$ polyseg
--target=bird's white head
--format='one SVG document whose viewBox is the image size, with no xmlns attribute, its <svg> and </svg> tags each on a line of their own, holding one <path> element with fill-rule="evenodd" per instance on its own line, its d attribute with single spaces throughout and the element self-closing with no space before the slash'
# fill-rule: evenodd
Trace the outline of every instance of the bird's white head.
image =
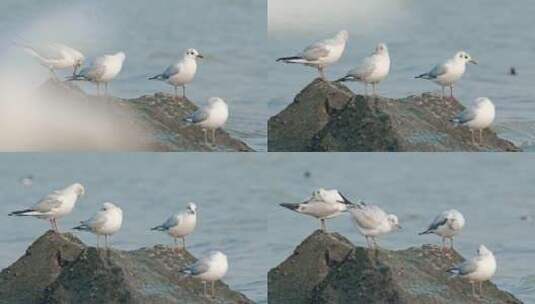
<svg viewBox="0 0 535 304">
<path fill-rule="evenodd" d="M 222 99 L 218 97 L 211 97 L 208 102 L 209 105 L 213 107 L 222 106 L 227 106 L 226 102 Z"/>
<path fill-rule="evenodd" d="M 477 108 L 490 107 L 494 107 L 494 105 L 490 99 L 486 97 L 478 97 L 474 102 L 474 103 Z"/>
<path fill-rule="evenodd" d="M 215 260 L 216 261 L 227 261 L 227 256 L 223 253 L 220 251 L 211 251 L 209 255 L 211 259 Z"/>
<path fill-rule="evenodd" d="M 397 230 L 401 229 L 401 227 L 399 223 L 398 217 L 396 215 L 392 214 L 391 214 L 387 216 L 387 220 L 389 223 L 392 229 L 393 230 Z"/>
<path fill-rule="evenodd" d="M 184 57 L 189 58 L 195 59 L 200 58 L 204 58 L 197 50 L 193 48 L 190 48 L 186 50 L 184 54 Z"/>
<path fill-rule="evenodd" d="M 193 214 L 195 214 L 197 209 L 197 207 L 195 203 L 191 202 L 190 201 L 187 205 L 187 211 Z"/>
<path fill-rule="evenodd" d="M 376 54 L 388 54 L 388 49 L 386 44 L 384 43 L 379 43 L 376 47 L 376 51 L 375 49 Z"/>
<path fill-rule="evenodd" d="M 455 60 L 461 61 L 465 63 L 468 63 L 477 64 L 477 61 L 474 60 L 471 56 L 471 55 L 464 51 L 458 51 L 455 56 Z"/>
<path fill-rule="evenodd" d="M 492 255 L 492 253 L 486 246 L 482 245 L 480 245 L 477 251 L 477 255 L 480 256 L 488 256 Z"/>
<path fill-rule="evenodd" d="M 70 187 L 77 195 L 79 197 L 83 196 L 85 193 L 85 189 L 83 185 L 79 183 L 74 183 L 76 184 L 72 184 Z"/>
<path fill-rule="evenodd" d="M 102 206 L 101 210 L 106 211 L 107 211 L 117 208 L 117 207 L 114 203 L 108 202 L 104 202 L 102 205 Z"/>
<path fill-rule="evenodd" d="M 346 42 L 348 40 L 349 36 L 349 34 L 347 30 L 342 30 L 338 32 L 336 36 L 336 40 L 343 41 L 341 42 Z"/>
</svg>

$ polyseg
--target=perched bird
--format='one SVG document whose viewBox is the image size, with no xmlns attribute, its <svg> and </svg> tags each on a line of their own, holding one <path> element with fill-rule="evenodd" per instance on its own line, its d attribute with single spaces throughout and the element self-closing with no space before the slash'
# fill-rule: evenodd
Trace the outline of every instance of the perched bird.
<svg viewBox="0 0 535 304">
<path fill-rule="evenodd" d="M 482 295 L 482 283 L 485 281 L 490 280 L 495 273 L 497 267 L 496 260 L 492 252 L 483 245 L 481 245 L 477 251 L 477 255 L 470 260 L 468 260 L 452 268 L 447 270 L 447 272 L 452 273 L 452 277 L 460 277 L 467 280 L 471 283 L 473 296 L 476 296 L 475 287 L 475 282 L 479 283 L 479 295 Z"/>
<path fill-rule="evenodd" d="M 460 113 L 455 117 L 451 121 L 456 125 L 460 125 L 467 126 L 470 130 L 472 137 L 472 142 L 475 143 L 474 130 L 479 130 L 479 143 L 482 143 L 483 138 L 482 137 L 483 130 L 491 126 L 495 118 L 495 106 L 489 98 L 485 97 L 479 97 L 474 101 L 472 105 Z"/>
<path fill-rule="evenodd" d="M 303 64 L 304 65 L 313 67 L 318 69 L 321 78 L 325 80 L 324 68 L 333 63 L 337 62 L 343 54 L 349 35 L 346 30 L 339 31 L 335 37 L 314 43 L 305 48 L 302 52 L 294 56 L 279 58 L 275 61 L 279 62 Z"/>
<path fill-rule="evenodd" d="M 55 70 L 70 68 L 73 68 L 73 75 L 75 75 L 79 67 L 83 64 L 85 57 L 80 51 L 66 45 L 57 43 L 49 44 L 44 52 L 40 51 L 33 47 L 28 45 L 20 45 L 25 51 L 40 62 L 40 64 L 47 68 L 56 79 Z"/>
<path fill-rule="evenodd" d="M 390 59 L 388 49 L 385 43 L 379 43 L 372 54 L 364 59 L 360 66 L 351 70 L 343 77 L 337 80 L 338 82 L 351 81 L 358 81 L 364 83 L 365 87 L 365 95 L 367 95 L 368 84 L 372 84 L 373 95 L 376 95 L 376 85 L 386 78 L 388 76 L 390 69 Z"/>
<path fill-rule="evenodd" d="M 461 78 L 465 72 L 466 67 L 466 63 L 470 63 L 477 64 L 477 62 L 467 53 L 463 51 L 458 51 L 454 57 L 448 60 L 444 64 L 435 65 L 432 70 L 428 72 L 415 77 L 416 78 L 420 78 L 430 80 L 436 83 L 442 87 L 442 99 L 445 95 L 444 89 L 449 86 L 450 90 L 450 95 L 453 99 L 453 87 L 457 80 Z"/>
<path fill-rule="evenodd" d="M 104 55 L 95 59 L 89 66 L 82 69 L 79 73 L 75 74 L 71 77 L 66 78 L 70 81 L 77 80 L 88 81 L 96 84 L 97 88 L 97 95 L 100 95 L 100 84 L 104 84 L 105 88 L 105 94 L 109 93 L 108 92 L 108 83 L 118 75 L 122 69 L 123 63 L 126 57 L 124 52 L 119 52 L 112 55 Z"/>
<path fill-rule="evenodd" d="M 437 216 L 424 232 L 419 233 L 419 235 L 430 234 L 432 233 L 442 237 L 442 244 L 443 250 L 446 249 L 446 239 L 450 239 L 450 249 L 453 249 L 453 239 L 463 228 L 465 224 L 465 220 L 462 214 L 458 210 L 452 209 L 443 212 Z"/>
<path fill-rule="evenodd" d="M 59 232 L 56 220 L 66 215 L 70 214 L 74 207 L 76 202 L 81 196 L 85 194 L 85 189 L 81 184 L 75 183 L 63 189 L 52 192 L 40 200 L 32 207 L 27 209 L 11 212 L 8 216 L 33 216 L 42 219 L 46 219 L 50 221 L 52 228 L 55 232 Z"/>
<path fill-rule="evenodd" d="M 97 248 L 99 248 L 99 239 L 102 234 L 105 238 L 105 248 L 108 248 L 108 236 L 110 236 L 117 232 L 121 227 L 122 223 L 123 215 L 121 208 L 110 202 L 105 202 L 100 210 L 92 217 L 84 221 L 80 221 L 81 225 L 72 228 L 72 229 L 91 232 L 97 235 Z"/>
<path fill-rule="evenodd" d="M 204 58 L 196 49 L 191 48 L 186 50 L 182 59 L 178 63 L 168 66 L 166 70 L 162 73 L 149 78 L 149 80 L 159 80 L 164 81 L 173 86 L 175 94 L 175 98 L 178 98 L 177 88 L 181 85 L 183 92 L 182 97 L 185 97 L 185 85 L 191 83 L 196 73 L 197 67 L 197 58 Z"/>
<path fill-rule="evenodd" d="M 287 208 L 296 212 L 314 217 L 320 220 L 320 229 L 325 232 L 326 230 L 325 220 L 336 217 L 347 211 L 349 207 L 354 204 L 347 199 L 336 189 L 328 190 L 321 188 L 314 191 L 309 199 L 301 203 L 281 203 L 280 206 Z"/>
<path fill-rule="evenodd" d="M 217 129 L 223 127 L 227 120 L 229 115 L 228 105 L 224 100 L 218 97 L 211 97 L 209 100 L 208 105 L 197 110 L 184 119 L 185 122 L 191 124 L 196 125 L 201 127 L 204 133 L 205 143 L 208 144 L 207 128 L 212 131 L 212 143 L 215 144 L 215 134 Z"/>
<path fill-rule="evenodd" d="M 397 230 L 401 229 L 397 215 L 388 214 L 378 206 L 372 205 L 368 205 L 362 202 L 360 202 L 348 210 L 352 217 L 352 221 L 361 234 L 365 236 L 369 249 L 373 248 L 377 249 L 378 246 L 376 241 L 376 237 Z"/>
<path fill-rule="evenodd" d="M 212 292 L 211 296 L 215 298 L 215 281 L 222 279 L 227 272 L 229 267 L 228 260 L 226 255 L 219 251 L 213 251 L 207 256 L 202 258 L 193 264 L 179 271 L 184 274 L 188 277 L 191 277 L 202 280 L 204 287 L 204 294 L 207 295 L 207 288 L 206 286 L 207 282 L 211 282 Z"/>
<path fill-rule="evenodd" d="M 151 228 L 151 230 L 162 231 L 167 232 L 170 236 L 174 238 L 176 248 L 179 249 L 177 242 L 178 237 L 182 239 L 183 249 L 186 249 L 185 237 L 194 231 L 197 219 L 197 208 L 195 203 L 189 202 L 187 206 L 186 210 L 180 213 L 178 213 L 170 217 L 162 224 L 158 226 Z"/>
</svg>

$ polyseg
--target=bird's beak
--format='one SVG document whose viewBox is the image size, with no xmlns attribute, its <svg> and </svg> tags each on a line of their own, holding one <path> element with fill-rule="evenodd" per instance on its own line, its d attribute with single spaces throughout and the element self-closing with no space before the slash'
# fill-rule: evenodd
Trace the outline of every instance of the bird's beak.
<svg viewBox="0 0 535 304">
<path fill-rule="evenodd" d="M 197 57 L 202 59 L 205 57 L 203 55 L 199 54 L 198 53 Z"/>
<path fill-rule="evenodd" d="M 475 60 L 473 59 L 472 58 L 469 62 L 473 64 L 477 64 L 479 63 Z"/>
</svg>

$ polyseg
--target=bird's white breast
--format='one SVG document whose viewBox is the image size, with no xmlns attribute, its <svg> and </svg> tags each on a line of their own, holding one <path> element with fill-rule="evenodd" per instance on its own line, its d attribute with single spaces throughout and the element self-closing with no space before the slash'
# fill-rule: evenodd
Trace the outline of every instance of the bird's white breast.
<svg viewBox="0 0 535 304">
<path fill-rule="evenodd" d="M 472 120 L 467 122 L 466 124 L 469 128 L 476 129 L 484 129 L 490 127 L 495 117 L 495 110 L 494 106 L 489 104 L 486 104 L 476 109 L 476 114 L 475 119 Z"/>
<path fill-rule="evenodd" d="M 190 234 L 195 229 L 196 223 L 196 215 L 192 214 L 188 214 L 183 217 L 181 222 L 177 225 L 173 227 L 168 230 L 168 234 L 172 236 L 173 237 L 180 238 Z"/>
<path fill-rule="evenodd" d="M 208 271 L 197 276 L 199 278 L 203 280 L 210 281 L 214 281 L 222 279 L 228 270 L 228 263 L 226 259 L 218 258 L 220 259 L 215 259 L 211 261 L 209 267 Z"/>
<path fill-rule="evenodd" d="M 443 86 L 450 86 L 452 85 L 463 76 L 466 67 L 464 62 L 456 61 L 454 60 L 447 63 L 446 62 L 447 69 L 447 73 L 444 74 L 439 76 L 434 80 L 433 81 Z"/>
<path fill-rule="evenodd" d="M 180 72 L 174 75 L 167 80 L 168 83 L 174 86 L 181 86 L 189 83 L 193 80 L 196 73 L 197 67 L 196 61 L 193 59 L 186 59 L 181 62 Z"/>
<path fill-rule="evenodd" d="M 228 118 L 229 114 L 227 105 L 223 103 L 218 103 L 217 105 L 213 105 L 209 110 L 209 114 L 208 119 L 199 123 L 200 126 L 211 129 L 215 129 L 223 127 Z"/>
</svg>

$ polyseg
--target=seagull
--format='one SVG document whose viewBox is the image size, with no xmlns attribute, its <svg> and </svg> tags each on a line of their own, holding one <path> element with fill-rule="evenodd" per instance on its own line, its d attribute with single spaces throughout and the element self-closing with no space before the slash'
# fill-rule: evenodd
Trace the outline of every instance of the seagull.
<svg viewBox="0 0 535 304">
<path fill-rule="evenodd" d="M 187 117 L 182 120 L 187 123 L 199 126 L 201 127 L 204 134 L 205 139 L 205 143 L 208 145 L 207 129 L 212 130 L 212 143 L 215 144 L 215 137 L 216 129 L 223 127 L 227 120 L 229 115 L 228 106 L 226 102 L 222 99 L 218 97 L 211 97 L 208 102 L 207 106 L 203 107 L 192 113 Z"/>
<path fill-rule="evenodd" d="M 447 272 L 452 273 L 452 277 L 460 277 L 464 279 L 468 279 L 472 286 L 472 294 L 476 297 L 475 287 L 475 283 L 479 282 L 479 295 L 482 296 L 482 283 L 485 281 L 490 280 L 495 273 L 497 267 L 496 260 L 492 252 L 483 245 L 480 245 L 476 256 L 452 268 L 447 270 Z"/>
<path fill-rule="evenodd" d="M 374 205 L 369 205 L 361 202 L 356 204 L 348 210 L 352 216 L 352 221 L 361 234 L 365 236 L 369 249 L 373 248 L 377 249 L 378 246 L 376 241 L 376 237 L 393 231 L 401 229 L 397 215 L 388 214 L 378 206 Z M 373 243 L 369 241 L 370 239 L 374 242 Z"/>
<path fill-rule="evenodd" d="M 105 202 L 100 210 L 92 217 L 84 221 L 80 221 L 81 225 L 72 228 L 72 229 L 91 232 L 97 235 L 97 248 L 99 248 L 99 241 L 100 235 L 104 235 L 105 239 L 105 247 L 108 248 L 108 236 L 109 236 L 115 233 L 121 228 L 123 216 L 122 210 L 117 206 L 110 202 Z"/>
<path fill-rule="evenodd" d="M 179 249 L 177 242 L 178 237 L 182 239 L 183 249 L 187 248 L 186 247 L 185 242 L 185 237 L 191 233 L 195 229 L 197 217 L 197 209 L 196 204 L 191 202 L 187 204 L 186 211 L 176 214 L 170 217 L 162 224 L 158 226 L 151 228 L 151 230 L 162 231 L 167 232 L 170 236 L 174 238 L 176 248 Z"/>
<path fill-rule="evenodd" d="M 458 51 L 454 57 L 446 61 L 445 63 L 434 66 L 432 70 L 428 72 L 415 77 L 416 78 L 420 78 L 430 80 L 438 84 L 442 87 L 442 99 L 445 95 L 445 87 L 450 87 L 450 95 L 453 99 L 453 87 L 456 81 L 460 79 L 463 75 L 465 71 L 466 67 L 466 63 L 470 63 L 477 64 L 477 62 L 467 53 L 463 51 Z"/>
<path fill-rule="evenodd" d="M 315 67 L 319 71 L 321 79 L 325 79 L 324 68 L 333 63 L 337 62 L 343 54 L 349 35 L 347 30 L 341 30 L 334 37 L 314 43 L 305 48 L 302 52 L 294 56 L 278 58 L 276 62 L 295 63 L 302 64 L 308 66 Z"/>
<path fill-rule="evenodd" d="M 78 80 L 94 82 L 97 86 L 97 95 L 100 95 L 100 84 L 103 83 L 105 87 L 105 95 L 108 91 L 108 83 L 118 75 L 122 68 L 124 61 L 126 57 L 124 52 L 119 52 L 112 55 L 104 55 L 97 58 L 91 63 L 89 67 L 85 67 L 78 73 L 72 76 L 67 78 L 68 81 Z"/>
<path fill-rule="evenodd" d="M 211 282 L 212 286 L 212 297 L 215 297 L 215 281 L 222 279 L 227 272 L 229 267 L 228 260 L 226 255 L 219 251 L 213 251 L 207 256 L 202 258 L 193 264 L 179 271 L 184 274 L 188 277 L 196 278 L 202 280 L 204 287 L 204 295 L 207 295 L 207 282 Z"/>
<path fill-rule="evenodd" d="M 177 87 L 181 86 L 183 91 L 182 97 L 185 98 L 185 85 L 191 83 L 196 73 L 197 67 L 197 58 L 204 58 L 196 49 L 191 48 L 186 50 L 182 59 L 178 63 L 168 66 L 166 70 L 163 73 L 149 78 L 149 80 L 159 80 L 164 81 L 173 86 L 175 94 L 175 98 L 178 98 Z"/>
<path fill-rule="evenodd" d="M 85 188 L 79 183 L 75 183 L 63 189 L 54 191 L 37 202 L 34 206 L 30 208 L 9 213 L 9 216 L 33 216 L 42 219 L 46 219 L 50 221 L 52 228 L 55 232 L 59 232 L 56 220 L 66 215 L 70 214 L 74 207 L 76 202 L 81 196 L 85 194 Z"/>
<path fill-rule="evenodd" d="M 480 97 L 475 100 L 471 106 L 460 113 L 455 117 L 451 120 L 455 125 L 459 125 L 467 126 L 470 130 L 472 137 L 472 141 L 475 145 L 474 130 L 479 130 L 479 143 L 482 143 L 482 134 L 483 130 L 487 128 L 491 125 L 494 120 L 495 116 L 495 106 L 489 98 L 485 97 Z"/>
<path fill-rule="evenodd" d="M 368 84 L 371 84 L 373 89 L 373 95 L 376 95 L 376 85 L 386 78 L 388 76 L 390 68 L 390 59 L 387 46 L 383 43 L 379 43 L 372 54 L 364 59 L 360 66 L 351 70 L 343 77 L 337 80 L 337 82 L 352 81 L 358 81 L 364 83 L 365 87 L 365 95 L 367 95 Z"/>
<path fill-rule="evenodd" d="M 424 232 L 419 233 L 419 235 L 429 234 L 433 233 L 441 237 L 442 237 L 442 246 L 444 251 L 446 248 L 446 239 L 450 239 L 450 249 L 454 250 L 453 249 L 453 239 L 463 228 L 465 224 L 465 220 L 462 214 L 458 210 L 452 209 L 443 212 L 437 216 Z"/>
<path fill-rule="evenodd" d="M 53 43 L 48 45 L 44 53 L 31 46 L 27 45 L 20 45 L 30 55 L 38 60 L 42 65 L 48 69 L 55 78 L 57 77 L 54 71 L 60 69 L 73 68 L 73 75 L 75 75 L 79 67 L 83 64 L 85 57 L 80 51 L 66 45 L 58 43 Z"/>
<path fill-rule="evenodd" d="M 327 231 L 325 223 L 326 219 L 334 218 L 347 211 L 349 207 L 354 204 L 347 199 L 336 189 L 328 190 L 321 188 L 314 191 L 309 199 L 301 203 L 281 203 L 280 206 L 287 208 L 296 212 L 314 217 L 320 220 L 320 229 L 323 231 Z"/>
</svg>

